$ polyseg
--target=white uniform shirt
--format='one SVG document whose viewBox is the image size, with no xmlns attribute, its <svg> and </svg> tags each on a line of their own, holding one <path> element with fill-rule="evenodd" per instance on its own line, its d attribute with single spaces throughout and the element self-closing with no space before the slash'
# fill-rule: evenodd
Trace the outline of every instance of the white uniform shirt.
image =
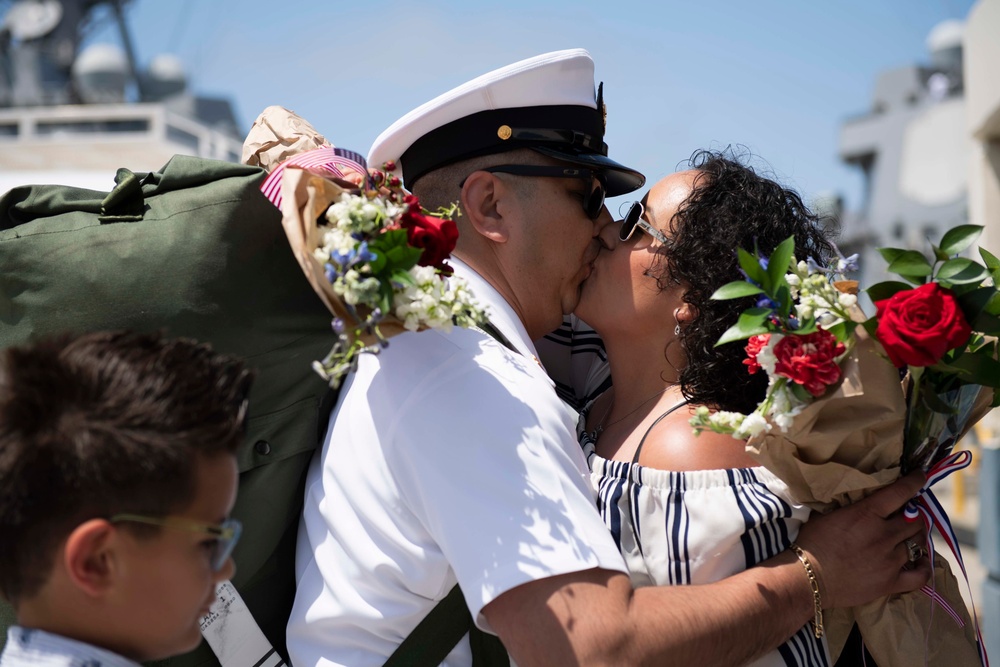
<svg viewBox="0 0 1000 667">
<path fill-rule="evenodd" d="M 488 629 L 480 610 L 502 593 L 532 580 L 598 567 L 625 572 L 623 560 L 597 512 L 586 461 L 576 439 L 577 414 L 556 397 L 553 384 L 535 358 L 535 349 L 513 310 L 488 283 L 460 262 L 454 262 L 456 273 L 465 277 L 493 323 L 521 353 L 512 352 L 482 332 L 455 328 L 449 333 L 428 331 L 397 336 L 379 355 L 363 354 L 357 371 L 346 380 L 322 450 L 309 469 L 297 551 L 297 594 L 286 637 L 293 666 L 344 665 L 359 667 L 381 665 L 424 616 L 459 582 L 478 626 Z M 449 666 L 470 665 L 471 659 L 466 638 L 443 663 Z"/>
</svg>

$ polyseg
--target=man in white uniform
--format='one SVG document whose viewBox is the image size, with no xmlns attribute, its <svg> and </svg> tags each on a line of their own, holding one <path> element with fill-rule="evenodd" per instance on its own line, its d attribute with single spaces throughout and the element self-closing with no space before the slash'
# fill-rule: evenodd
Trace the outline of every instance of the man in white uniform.
<svg viewBox="0 0 1000 667">
<path fill-rule="evenodd" d="M 383 133 L 372 148 L 369 165 L 394 160 L 406 184 L 428 209 L 461 200 L 455 267 L 490 313 L 489 332 L 459 329 L 401 335 L 379 355 L 362 355 L 357 371 L 345 383 L 322 451 L 309 472 L 296 561 L 298 588 L 287 637 L 292 665 L 380 666 L 457 582 L 476 625 L 498 635 L 518 665 L 687 663 L 738 664 L 776 646 L 814 617 L 814 596 L 803 566 L 790 551 L 752 570 L 710 586 L 632 590 L 621 557 L 597 513 L 575 431 L 577 414 L 559 400 L 531 342 L 557 327 L 574 305 L 599 248 L 598 231 L 611 221 L 602 199 L 641 188 L 643 176 L 607 158 L 601 92 L 595 96 L 592 60 L 584 50 L 549 53 L 484 75 L 414 110 Z M 903 541 L 921 530 L 887 516 L 920 486 L 912 479 L 866 502 L 822 518 L 799 541 L 818 570 L 824 606 L 851 605 L 925 583 L 925 570 L 900 571 L 907 558 Z M 469 642 L 463 639 L 442 664 L 472 665 Z"/>
</svg>

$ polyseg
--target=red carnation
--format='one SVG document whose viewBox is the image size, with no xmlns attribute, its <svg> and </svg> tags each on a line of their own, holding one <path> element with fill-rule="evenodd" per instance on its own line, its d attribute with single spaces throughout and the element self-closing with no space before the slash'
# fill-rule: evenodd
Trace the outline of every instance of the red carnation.
<svg viewBox="0 0 1000 667">
<path fill-rule="evenodd" d="M 752 375 L 762 369 L 756 358 L 761 351 L 769 343 L 770 334 L 762 334 L 750 337 L 745 348 L 748 358 L 744 359 L 742 363 L 748 367 L 748 373 Z"/>
<path fill-rule="evenodd" d="M 774 350 L 777 361 L 775 368 L 776 374 L 785 377 L 802 386 L 815 397 L 821 396 L 829 385 L 836 383 L 841 378 L 841 371 L 834 359 L 845 352 L 845 345 L 838 341 L 834 335 L 824 330 L 820 329 L 814 333 L 806 335 L 786 335 L 775 345 Z"/>
</svg>

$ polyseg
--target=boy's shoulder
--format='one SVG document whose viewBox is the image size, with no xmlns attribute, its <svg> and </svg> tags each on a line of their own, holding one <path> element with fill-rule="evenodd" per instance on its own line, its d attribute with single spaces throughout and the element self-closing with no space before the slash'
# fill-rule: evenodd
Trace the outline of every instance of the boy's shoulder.
<svg viewBox="0 0 1000 667">
<path fill-rule="evenodd" d="M 48 665 L 66 667 L 137 667 L 138 663 L 116 653 L 89 643 L 42 630 L 14 625 L 8 628 L 6 644 L 0 656 L 0 667 L 44 667 Z"/>
</svg>

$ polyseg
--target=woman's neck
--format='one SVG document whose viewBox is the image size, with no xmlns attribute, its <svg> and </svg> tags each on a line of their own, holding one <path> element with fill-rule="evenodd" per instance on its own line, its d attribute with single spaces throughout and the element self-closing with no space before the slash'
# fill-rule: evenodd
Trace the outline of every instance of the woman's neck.
<svg viewBox="0 0 1000 667">
<path fill-rule="evenodd" d="M 604 441 L 620 439 L 613 434 L 628 433 L 667 400 L 672 406 L 681 398 L 677 390 L 678 366 L 674 366 L 665 353 L 666 343 L 663 336 L 637 336 L 632 331 L 630 335 L 602 335 L 607 353 L 613 387 L 596 401 L 588 418 L 587 429 L 601 436 L 607 428 L 611 432 L 604 436 Z M 671 346 L 679 350 L 679 343 Z"/>
</svg>

